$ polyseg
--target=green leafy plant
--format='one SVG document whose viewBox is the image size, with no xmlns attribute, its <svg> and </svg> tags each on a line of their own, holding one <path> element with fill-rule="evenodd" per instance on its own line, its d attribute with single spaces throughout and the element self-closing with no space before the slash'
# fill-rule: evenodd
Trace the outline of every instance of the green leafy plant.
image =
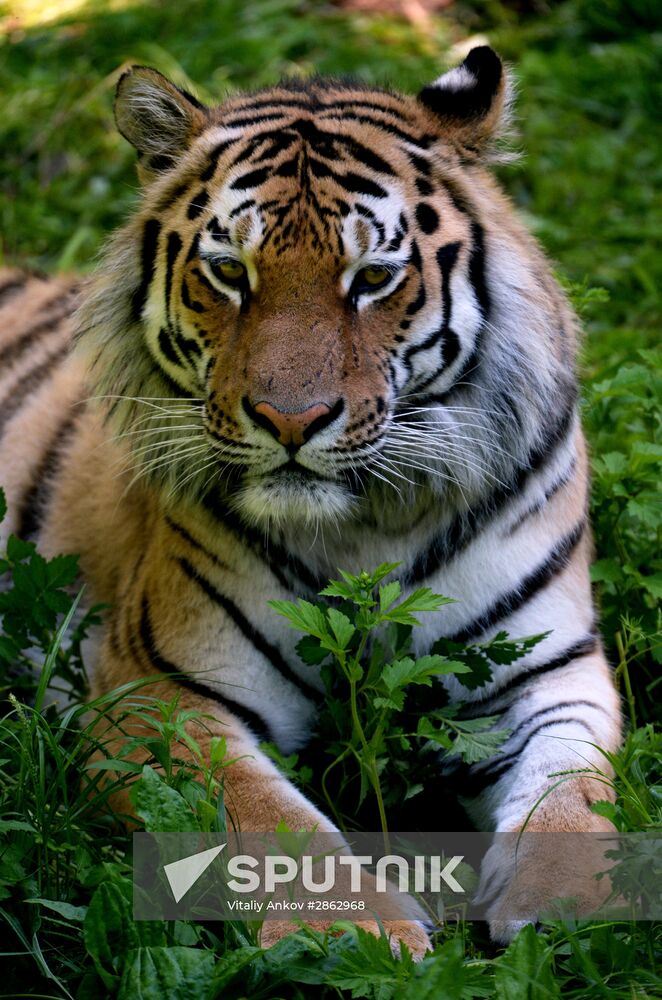
<svg viewBox="0 0 662 1000">
<path fill-rule="evenodd" d="M 34 543 L 24 541 L 12 534 L 8 538 L 5 557 L 0 558 L 0 577 L 4 576 L 7 582 L 0 593 L 0 615 L 2 619 L 2 633 L 0 637 L 0 662 L 5 661 L 5 688 L 34 694 L 37 682 L 37 660 L 52 653 L 56 660 L 53 670 L 64 693 L 83 695 L 88 686 L 81 654 L 81 644 L 92 626 L 99 623 L 100 606 L 95 606 L 85 613 L 74 627 L 72 614 L 67 623 L 70 630 L 58 635 L 58 629 L 63 617 L 71 611 L 72 601 L 69 589 L 75 584 L 78 574 L 78 560 L 76 556 L 61 555 L 48 560 L 39 554 Z M 0 523 L 7 512 L 4 492 L 0 488 Z M 0 681 L 0 694 L 4 687 Z"/>
<path fill-rule="evenodd" d="M 621 681 L 629 703 L 631 722 L 636 714 L 645 721 L 652 717 L 650 695 L 659 681 L 659 665 L 662 661 L 662 618 L 660 612 L 662 593 L 662 492 L 662 444 L 660 440 L 662 400 L 662 353 L 659 349 L 640 351 L 638 361 L 623 366 L 589 386 L 585 405 L 586 422 L 593 441 L 593 491 L 591 505 L 592 523 L 599 542 L 599 557 L 592 567 L 592 578 L 599 589 L 602 607 L 602 626 L 617 665 L 617 680 Z"/>
<path fill-rule="evenodd" d="M 383 582 L 398 568 L 398 563 L 388 563 L 356 575 L 340 571 L 342 579 L 331 581 L 320 593 L 321 601 L 270 601 L 272 608 L 304 635 L 296 646 L 299 656 L 309 665 L 320 665 L 326 692 L 318 727 L 329 761 L 319 782 L 326 804 L 341 826 L 345 825 L 344 809 L 354 822 L 369 793 L 374 797 L 382 832 L 388 833 L 387 806 L 418 795 L 424 790 L 426 778 L 439 773 L 439 750 L 448 759 L 455 757 L 471 764 L 496 754 L 509 731 L 497 729 L 498 717 L 462 718 L 462 703 L 448 704 L 444 689 L 436 683 L 426 708 L 417 702 L 415 692 L 422 687 L 432 689 L 435 678 L 454 674 L 469 691 L 483 685 L 492 678 L 492 665 L 511 663 L 534 647 L 544 635 L 513 641 L 501 632 L 486 644 L 466 646 L 439 639 L 430 654 L 419 656 L 412 654 L 412 634 L 421 614 L 437 612 L 453 600 L 423 587 L 403 598 L 400 581 Z M 314 782 L 298 777 L 314 793 Z"/>
</svg>

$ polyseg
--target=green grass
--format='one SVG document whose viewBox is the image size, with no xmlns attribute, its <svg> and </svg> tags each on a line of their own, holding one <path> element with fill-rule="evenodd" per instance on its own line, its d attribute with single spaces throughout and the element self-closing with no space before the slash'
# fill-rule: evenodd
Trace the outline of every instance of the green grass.
<svg viewBox="0 0 662 1000">
<path fill-rule="evenodd" d="M 0 566 L 10 585 L 0 603 L 6 629 L 0 659 L 22 666 L 24 704 L 9 694 L 10 710 L 0 722 L 0 917 L 4 929 L 4 956 L 13 960 L 2 985 L 10 995 L 145 1000 L 292 998 L 364 997 L 385 1000 L 496 998 L 559 998 L 659 996 L 661 991 L 662 924 L 623 921 L 547 922 L 540 933 L 526 927 L 504 951 L 491 945 L 481 924 L 459 923 L 437 928 L 434 952 L 416 966 L 406 951 L 396 960 L 387 943 L 353 927 L 342 937 L 302 928 L 266 951 L 260 947 L 259 924 L 228 921 L 222 924 L 132 919 L 131 841 L 107 805 L 111 791 L 130 781 L 132 805 L 145 830 L 226 833 L 223 797 L 224 739 L 212 740 L 210 760 L 201 755 L 195 738 L 206 719 L 146 695 L 141 682 L 59 712 L 49 702 L 47 684 L 62 677 L 84 694 L 84 678 L 73 668 L 85 622 L 70 639 L 65 634 L 76 607 L 64 590 L 77 570 L 74 557 L 43 560 L 31 546 L 10 538 L 7 560 Z M 362 662 L 366 681 L 349 693 L 361 738 L 357 743 L 342 724 L 335 738 L 350 747 L 359 767 L 336 792 L 337 813 L 347 815 L 346 803 L 356 798 L 356 777 L 363 774 L 389 812 L 398 805 L 384 795 L 394 778 L 377 729 L 401 739 L 402 704 L 412 685 L 426 685 L 434 673 L 461 672 L 472 683 L 486 680 L 487 660 L 522 655 L 516 643 L 454 651 L 452 661 L 439 654 L 414 660 L 401 655 L 419 615 L 436 609 L 445 601 L 425 588 L 401 601 L 394 582 L 380 588 L 379 603 L 371 597 L 372 584 L 394 567 L 387 565 L 371 576 L 349 577 L 328 587 L 326 594 L 347 597 L 347 615 L 332 607 L 323 614 L 308 603 L 274 602 L 277 610 L 308 635 L 304 653 L 310 663 L 331 652 L 338 672 L 352 688 Z M 662 827 L 662 738 L 649 726 L 633 730 L 620 754 L 612 757 L 616 804 L 599 804 L 620 831 L 659 831 Z M 429 718 L 424 743 L 434 734 L 440 747 L 471 760 L 494 751 L 483 744 L 480 729 L 455 730 L 455 716 L 447 709 Z M 105 734 L 95 718 L 120 705 L 119 724 L 138 713 L 144 722 L 143 734 L 129 739 L 116 758 L 107 759 Z M 369 632 L 386 624 L 398 659 L 378 666 L 373 651 L 368 664 L 362 654 Z M 312 792 L 312 777 L 291 758 L 284 765 Z M 30 669 L 29 650 L 38 647 L 46 654 L 43 669 Z M 644 884 L 656 900 L 660 894 L 647 869 Z M 148 765 L 131 758 L 138 746 L 147 750 Z M 366 699 L 366 683 L 380 698 Z M 183 764 L 184 747 L 190 752 L 190 763 Z M 406 754 L 399 763 L 415 766 Z"/>
<path fill-rule="evenodd" d="M 45 25 L 14 23 L 0 38 L 1 148 L 0 215 L 4 258 L 49 270 L 90 269 L 102 240 L 131 210 L 137 196 L 132 151 L 112 128 L 112 95 L 119 66 L 134 61 L 152 64 L 209 100 L 295 72 L 351 73 L 414 91 L 451 62 L 451 46 L 481 32 L 513 64 L 518 83 L 519 164 L 500 169 L 501 179 L 568 284 L 587 330 L 582 359 L 585 420 L 593 458 L 592 512 L 598 558 L 594 570 L 605 641 L 625 703 L 631 731 L 616 763 L 616 826 L 627 831 L 662 828 L 662 746 L 655 728 L 661 722 L 659 598 L 662 591 L 659 501 L 662 459 L 659 433 L 662 356 L 658 343 L 662 262 L 655 243 L 662 228 L 661 174 L 662 36 L 656 0 L 566 0 L 532 16 L 498 1 L 456 3 L 425 32 L 391 17 L 347 16 L 317 0 L 192 0 L 188 3 L 91 3 Z M 149 998 L 164 995 L 155 984 L 162 975 L 173 997 L 304 997 L 446 998 L 662 997 L 662 934 L 659 924 L 546 925 L 542 934 L 522 933 L 505 952 L 490 945 L 483 925 L 448 927 L 439 936 L 436 953 L 417 968 L 392 959 L 385 943 L 354 934 L 337 940 L 303 931 L 265 954 L 259 950 L 254 926 L 227 924 L 220 930 L 186 923 L 138 925 L 129 917 L 130 851 L 128 839 L 81 791 L 79 780 L 95 744 L 81 708 L 62 715 L 43 708 L 22 640 L 55 650 L 49 665 L 70 682 L 83 685 L 78 649 L 53 646 L 66 606 L 54 594 L 68 571 L 64 563 L 47 572 L 38 563 L 39 595 L 29 591 L 32 570 L 22 576 L 24 592 L 0 639 L 0 688 L 38 699 L 30 709 L 14 702 L 0 726 L 0 912 L 7 970 L 0 991 L 47 996 Z M 177 799 L 188 820 L 211 830 L 221 819 L 222 774 L 201 760 L 199 767 L 162 780 L 155 794 Z M 161 705 L 152 745 L 162 763 L 171 760 L 183 735 L 176 707 Z M 0 574 L 35 557 L 18 547 Z M 139 690 L 128 694 L 127 708 L 145 705 Z"/>
</svg>

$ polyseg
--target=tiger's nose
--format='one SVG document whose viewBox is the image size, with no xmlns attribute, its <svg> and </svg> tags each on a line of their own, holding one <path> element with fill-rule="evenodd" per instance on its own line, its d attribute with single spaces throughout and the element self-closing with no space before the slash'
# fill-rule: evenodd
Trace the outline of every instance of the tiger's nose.
<svg viewBox="0 0 662 1000">
<path fill-rule="evenodd" d="M 332 407 L 322 402 L 317 403 L 300 412 L 283 411 L 266 401 L 262 401 L 254 405 L 245 397 L 243 403 L 244 410 L 254 423 L 266 430 L 280 443 L 290 450 L 294 450 L 309 441 L 311 437 L 332 423 L 342 412 L 344 404 L 340 398 Z"/>
</svg>

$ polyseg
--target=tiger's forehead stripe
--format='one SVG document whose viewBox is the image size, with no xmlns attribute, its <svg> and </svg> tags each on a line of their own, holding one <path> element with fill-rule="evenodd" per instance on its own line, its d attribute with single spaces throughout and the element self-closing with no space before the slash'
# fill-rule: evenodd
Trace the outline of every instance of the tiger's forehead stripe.
<svg viewBox="0 0 662 1000">
<path fill-rule="evenodd" d="M 249 145 L 271 140 L 276 145 L 270 150 L 264 150 L 264 157 L 277 154 L 279 147 L 286 148 L 292 142 L 284 139 L 283 134 L 293 129 L 301 132 L 303 138 L 311 140 L 313 135 L 322 132 L 309 118 L 292 119 L 292 111 L 300 110 L 315 114 L 315 121 L 327 124 L 334 131 L 324 133 L 327 138 L 339 142 L 356 143 L 354 150 L 357 157 L 374 169 L 388 172 L 388 164 L 373 152 L 337 130 L 345 124 L 352 127 L 357 121 L 403 140 L 406 145 L 422 150 L 428 150 L 434 141 L 434 136 L 422 134 L 413 117 L 404 113 L 404 101 L 397 107 L 380 105 L 374 102 L 374 94 L 370 93 L 363 99 L 319 100 L 317 96 L 306 99 L 287 99 L 267 97 L 244 104 L 219 116 L 218 125 L 224 129 L 253 129 L 269 122 L 269 128 L 262 133 L 250 136 Z M 244 134 L 236 137 L 227 137 L 210 152 L 208 165 L 201 179 L 207 180 L 213 176 L 218 159 L 237 141 L 247 141 Z M 248 147 L 237 159 L 250 154 Z M 279 129 L 274 128 L 274 122 L 279 122 Z"/>
<path fill-rule="evenodd" d="M 246 147 L 237 153 L 226 169 L 230 172 L 240 164 L 246 163 L 252 167 L 231 181 L 232 189 L 247 190 L 260 186 L 272 177 L 299 177 L 304 166 L 315 179 L 331 178 L 349 193 L 364 193 L 379 198 L 387 197 L 383 185 L 369 176 L 354 170 L 339 172 L 330 165 L 352 160 L 369 172 L 391 177 L 397 176 L 394 167 L 375 151 L 351 135 L 330 132 L 319 128 L 311 120 L 300 118 L 285 122 L 277 131 L 270 129 L 246 140 Z M 278 160 L 280 154 L 287 152 L 296 141 L 305 144 L 305 165 L 302 161 L 304 150 L 301 145 L 291 157 Z M 269 144 L 266 149 L 259 149 L 263 144 Z"/>
<path fill-rule="evenodd" d="M 282 253 L 293 235 L 294 219 L 287 216 L 296 211 L 300 219 L 299 202 L 304 201 L 308 208 L 306 225 L 314 234 L 314 243 L 319 246 L 330 239 L 335 243 L 337 255 L 342 255 L 344 243 L 339 229 L 340 219 L 352 210 L 371 221 L 371 228 L 377 232 L 376 245 L 393 253 L 399 250 L 406 228 L 400 223 L 387 235 L 384 223 L 367 203 L 358 202 L 351 206 L 328 184 L 333 182 L 349 195 L 363 196 L 367 199 L 388 199 L 392 193 L 378 178 L 397 180 L 399 175 L 394 165 L 352 134 L 326 131 L 309 119 L 297 117 L 276 130 L 271 126 L 255 135 L 240 138 L 224 149 L 222 157 L 232 156 L 223 167 L 223 176 L 227 178 L 225 191 L 244 194 L 275 179 L 297 178 L 300 190 L 288 198 L 284 196 L 271 198 L 245 197 L 235 206 L 223 196 L 224 210 L 207 195 L 205 200 L 223 221 L 214 223 L 218 240 L 230 240 L 229 223 L 254 208 L 262 217 L 271 215 L 273 220 L 265 225 L 263 247 L 274 241 L 278 246 L 277 253 Z M 190 206 L 194 210 L 201 200 L 196 193 Z M 241 244 L 234 227 L 235 240 Z M 385 217 L 393 216 L 390 208 Z M 405 218 L 399 207 L 398 216 Z M 218 147 L 217 143 L 213 148 L 214 156 Z"/>
<path fill-rule="evenodd" d="M 320 87 L 313 81 L 311 89 L 297 97 L 283 95 L 283 91 L 277 88 L 269 92 L 260 94 L 246 101 L 228 101 L 224 109 L 227 115 L 247 115 L 253 112 L 260 114 L 287 114 L 293 109 L 305 110 L 318 114 L 332 113 L 343 114 L 347 108 L 361 109 L 371 113 L 377 113 L 391 116 L 406 126 L 417 127 L 418 117 L 410 112 L 411 105 L 407 98 L 381 93 L 377 90 L 354 91 L 362 96 L 351 97 L 352 90 L 343 92 L 344 88 L 335 88 L 331 85 Z M 379 98 L 388 98 L 387 102 Z"/>
<path fill-rule="evenodd" d="M 293 120 L 284 112 L 269 119 L 268 127 L 248 135 L 244 129 L 234 135 L 228 134 L 229 122 L 221 119 L 210 125 L 201 135 L 202 149 L 197 149 L 198 164 L 189 164 L 185 178 L 176 177 L 159 189 L 154 209 L 157 214 L 167 210 L 187 194 L 191 197 L 191 188 L 197 184 L 200 197 L 194 196 L 190 205 L 194 219 L 199 213 L 195 210 L 205 198 L 206 192 L 198 186 L 213 180 L 221 163 L 233 148 L 241 147 L 225 170 L 229 170 L 246 160 L 258 165 L 275 159 L 296 142 L 298 137 L 316 141 L 318 156 L 330 147 L 333 151 L 332 158 L 336 160 L 338 148 L 370 170 L 391 177 L 395 172 L 392 164 L 364 142 L 359 142 L 352 133 L 355 128 L 356 115 L 345 108 L 347 104 L 360 104 L 372 111 L 370 105 L 360 101 L 349 101 L 340 106 L 339 113 L 330 117 L 316 115 L 315 121 L 299 117 Z M 407 174 L 412 170 L 412 178 L 419 193 L 424 196 L 432 193 L 434 189 L 429 179 L 434 165 L 425 154 L 431 143 L 431 137 L 405 133 L 389 122 L 363 115 L 360 120 L 378 133 L 392 135 L 399 140 L 392 152 L 405 158 Z M 251 180 L 267 179 L 268 171 L 264 175 L 255 174 Z M 329 130 L 317 127 L 325 121 Z M 236 119 L 230 132 L 237 127 Z"/>
</svg>

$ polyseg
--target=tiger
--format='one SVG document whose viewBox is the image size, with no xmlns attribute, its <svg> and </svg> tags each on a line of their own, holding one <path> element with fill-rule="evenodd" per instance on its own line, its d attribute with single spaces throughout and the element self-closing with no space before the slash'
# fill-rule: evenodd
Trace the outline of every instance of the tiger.
<svg viewBox="0 0 662 1000">
<path fill-rule="evenodd" d="M 43 554 L 78 553 L 88 600 L 109 606 L 93 650 L 93 695 L 156 674 L 158 695 L 212 717 L 202 750 L 216 734 L 227 739 L 226 797 L 242 830 L 337 828 L 275 765 L 259 745 L 269 739 L 286 755 L 306 745 L 314 731 L 323 689 L 319 671 L 298 659 L 295 633 L 266 607 L 269 599 L 313 598 L 338 567 L 354 572 L 398 559 L 405 593 L 423 585 L 456 599 L 414 630 L 414 651 L 422 655 L 442 635 L 456 642 L 484 642 L 501 630 L 514 636 L 545 635 L 523 658 L 497 668 L 485 686 L 470 691 L 451 675 L 436 690 L 477 714 L 495 714 L 510 734 L 496 756 L 463 769 L 462 791 L 477 825 L 486 830 L 604 831 L 610 825 L 591 808 L 605 787 L 584 771 L 608 771 L 602 751 L 616 751 L 622 735 L 619 699 L 599 635 L 589 576 L 592 546 L 588 517 L 588 454 L 580 422 L 576 365 L 579 323 L 546 258 L 492 174 L 510 127 L 511 74 L 491 47 L 481 46 L 414 96 L 335 78 L 293 78 L 207 106 L 151 68 L 133 65 L 118 80 L 115 104 L 116 127 L 137 152 L 140 207 L 110 240 L 94 274 L 85 280 L 7 270 L 1 287 L 0 466 L 10 505 L 3 532 L 36 539 Z M 510 876 L 488 903 L 493 938 L 506 941 L 518 930 L 507 912 L 514 899 L 526 898 L 532 922 L 558 890 L 558 869 L 533 857 L 523 880 Z M 403 920 L 388 931 L 419 955 L 429 946 L 425 928 Z M 572 781 L 549 776 L 579 770 Z"/>
</svg>

